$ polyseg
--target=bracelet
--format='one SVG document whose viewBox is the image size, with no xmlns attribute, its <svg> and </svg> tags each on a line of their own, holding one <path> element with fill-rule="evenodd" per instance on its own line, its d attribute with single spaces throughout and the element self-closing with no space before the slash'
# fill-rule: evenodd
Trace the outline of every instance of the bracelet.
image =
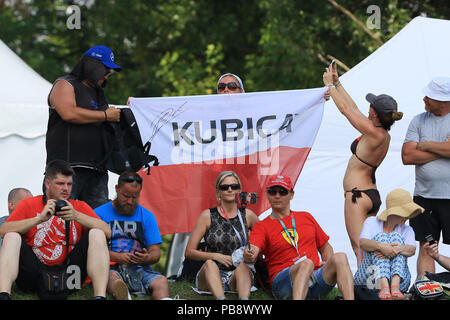
<svg viewBox="0 0 450 320">
<path fill-rule="evenodd" d="M 104 120 L 106 123 L 107 119 L 107 114 L 105 110 L 103 110 L 105 116 L 105 120 Z"/>
<path fill-rule="evenodd" d="M 335 88 L 337 87 L 333 85 L 329 85 L 327 86 L 330 90 L 331 88 Z"/>
<path fill-rule="evenodd" d="M 342 85 L 341 84 L 340 82 L 334 86 L 336 87 L 334 88 L 337 88 Z"/>
</svg>

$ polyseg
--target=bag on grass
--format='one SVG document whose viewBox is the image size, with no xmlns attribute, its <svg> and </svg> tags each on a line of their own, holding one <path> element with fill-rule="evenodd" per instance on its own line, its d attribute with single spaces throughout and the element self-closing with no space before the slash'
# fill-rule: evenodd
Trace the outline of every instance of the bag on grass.
<svg viewBox="0 0 450 320">
<path fill-rule="evenodd" d="M 183 262 L 183 265 L 180 277 L 176 280 L 186 280 L 192 282 L 194 282 L 197 274 L 200 269 L 204 263 L 204 261 L 201 261 L 189 259 L 185 259 Z M 206 243 L 204 242 L 200 242 L 197 248 L 197 250 L 204 251 L 206 251 Z"/>
<path fill-rule="evenodd" d="M 362 285 L 354 285 L 354 292 L 355 300 L 380 300 L 379 296 L 378 295 L 379 290 L 375 289 L 370 289 L 366 287 L 368 286 Z"/>
<path fill-rule="evenodd" d="M 66 271 L 66 265 L 62 266 L 48 266 L 42 269 L 39 274 L 38 279 L 37 294 L 41 300 L 66 300 L 70 292 L 67 286 L 67 281 L 68 275 Z"/>
<path fill-rule="evenodd" d="M 440 283 L 442 284 L 440 285 L 446 284 L 450 284 L 450 272 L 432 273 L 426 271 L 425 273 L 425 277 L 430 280 L 436 281 Z"/>
<path fill-rule="evenodd" d="M 69 276 L 67 272 L 67 259 L 62 265 L 46 266 L 42 266 L 40 273 L 39 271 L 37 286 L 37 294 L 41 300 L 66 300 L 70 292 L 67 285 L 67 280 Z M 70 222 L 66 220 L 65 225 L 65 232 L 66 244 L 67 252 L 69 252 L 70 230 Z"/>
<path fill-rule="evenodd" d="M 137 272 L 136 271 L 133 267 L 134 266 L 123 265 L 119 265 L 118 271 L 121 276 L 123 280 L 126 284 L 131 294 L 133 294 L 137 296 L 142 296 L 146 294 L 146 292 L 145 288 L 142 283 L 142 275 Z"/>
<path fill-rule="evenodd" d="M 444 294 L 444 292 L 443 288 L 440 283 L 432 280 L 417 280 L 413 285 L 414 290 L 413 295 L 413 299 L 418 300 L 425 300 L 436 299 L 440 297 Z"/>
<path fill-rule="evenodd" d="M 270 284 L 268 270 L 267 265 L 262 255 L 259 255 L 259 256 L 255 262 L 254 265 L 256 271 L 255 274 L 255 286 L 259 289 L 267 291 L 270 291 Z"/>
</svg>

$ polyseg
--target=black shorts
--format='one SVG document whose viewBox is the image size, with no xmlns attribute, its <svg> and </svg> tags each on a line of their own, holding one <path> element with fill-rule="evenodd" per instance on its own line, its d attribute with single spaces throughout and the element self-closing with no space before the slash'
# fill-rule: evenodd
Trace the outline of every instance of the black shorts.
<svg viewBox="0 0 450 320">
<path fill-rule="evenodd" d="M 21 291 L 33 293 L 37 292 L 37 281 L 40 271 L 46 268 L 51 268 L 43 264 L 37 257 L 30 246 L 26 242 L 22 236 L 22 243 L 20 251 L 19 270 L 18 276 L 16 280 L 16 284 Z M 77 265 L 80 269 L 80 276 L 81 274 L 80 284 L 83 284 L 87 277 L 87 255 L 89 243 L 89 232 L 86 232 L 70 253 L 67 258 L 68 265 Z"/>
<path fill-rule="evenodd" d="M 415 237 L 416 241 L 426 242 L 425 237 L 429 234 L 431 234 L 435 240 L 439 241 L 441 230 L 442 232 L 442 242 L 445 244 L 450 244 L 450 199 L 436 199 L 424 198 L 420 196 L 414 196 L 413 198 L 415 203 L 423 207 L 425 211 L 414 218 L 410 220 L 410 225 L 413 229 L 415 233 Z"/>
</svg>

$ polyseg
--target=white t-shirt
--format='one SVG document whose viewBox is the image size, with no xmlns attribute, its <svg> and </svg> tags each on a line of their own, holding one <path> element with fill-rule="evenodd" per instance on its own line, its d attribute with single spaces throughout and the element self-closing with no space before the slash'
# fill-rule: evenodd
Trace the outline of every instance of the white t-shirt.
<svg viewBox="0 0 450 320">
<path fill-rule="evenodd" d="M 368 217 L 364 222 L 362 231 L 359 239 L 367 239 L 372 240 L 377 233 L 383 232 L 383 224 L 384 222 L 375 217 Z M 413 230 L 409 225 L 404 224 L 402 225 L 397 225 L 394 230 L 394 231 L 399 233 L 403 238 L 406 245 L 411 245 L 416 247 L 415 234 Z"/>
</svg>

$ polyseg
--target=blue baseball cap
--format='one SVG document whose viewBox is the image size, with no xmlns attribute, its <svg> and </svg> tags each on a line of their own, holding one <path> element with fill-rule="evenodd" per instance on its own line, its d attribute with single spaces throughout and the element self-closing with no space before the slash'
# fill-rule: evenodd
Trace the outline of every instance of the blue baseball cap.
<svg viewBox="0 0 450 320">
<path fill-rule="evenodd" d="M 107 67 L 115 70 L 116 71 L 121 71 L 121 67 L 114 63 L 114 55 L 112 51 L 112 50 L 107 47 L 102 45 L 97 45 L 99 46 L 94 46 L 84 53 L 84 56 L 88 56 L 96 59 L 100 61 Z"/>
</svg>

